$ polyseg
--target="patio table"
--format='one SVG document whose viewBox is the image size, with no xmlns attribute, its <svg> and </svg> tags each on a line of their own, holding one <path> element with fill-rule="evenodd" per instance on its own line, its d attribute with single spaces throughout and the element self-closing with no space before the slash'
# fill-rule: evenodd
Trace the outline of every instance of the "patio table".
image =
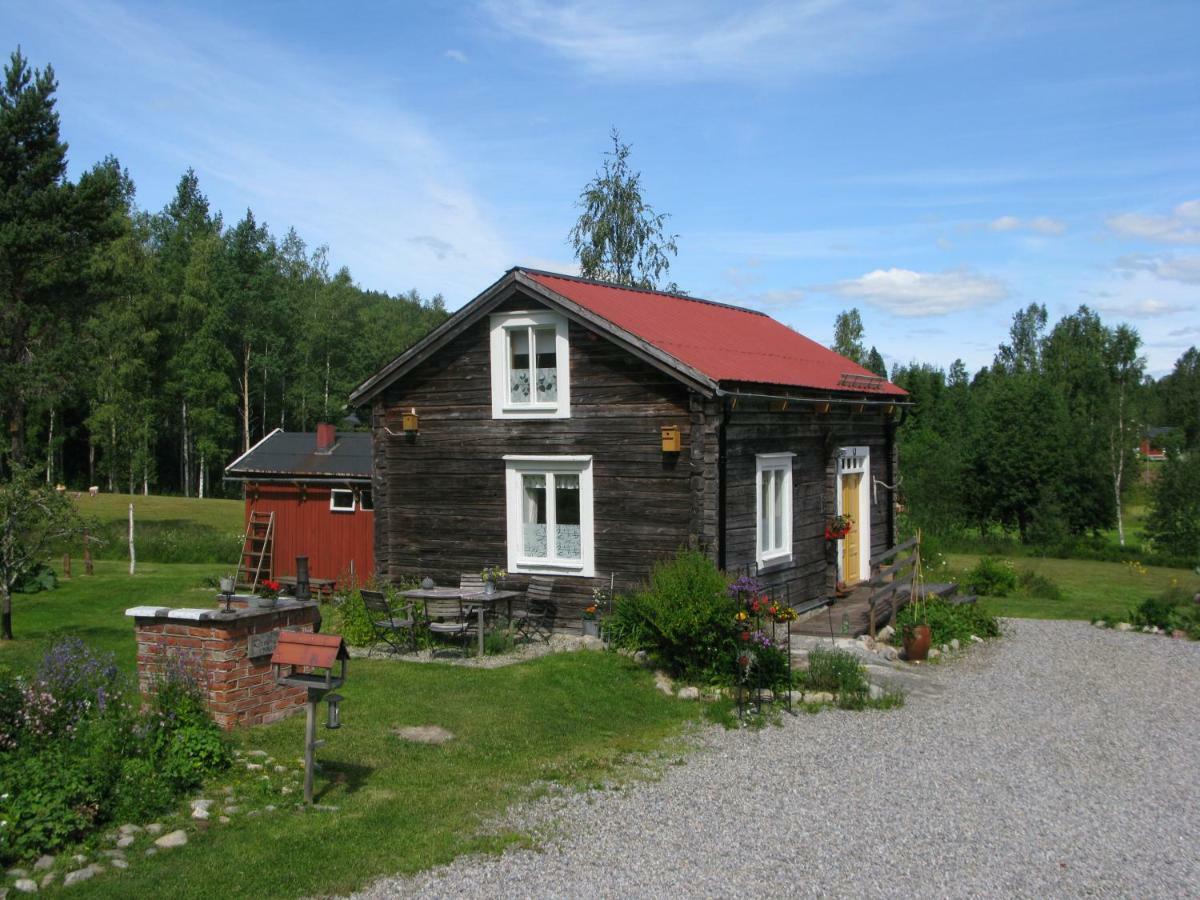
<svg viewBox="0 0 1200 900">
<path fill-rule="evenodd" d="M 435 587 L 428 589 L 419 588 L 402 592 L 401 596 L 414 600 L 422 600 L 457 599 L 477 605 L 479 654 L 482 658 L 484 651 L 484 632 L 485 606 L 494 606 L 498 601 L 506 601 L 510 618 L 512 609 L 512 600 L 522 595 L 523 591 L 498 589 L 490 594 L 463 588 L 449 587 Z"/>
</svg>

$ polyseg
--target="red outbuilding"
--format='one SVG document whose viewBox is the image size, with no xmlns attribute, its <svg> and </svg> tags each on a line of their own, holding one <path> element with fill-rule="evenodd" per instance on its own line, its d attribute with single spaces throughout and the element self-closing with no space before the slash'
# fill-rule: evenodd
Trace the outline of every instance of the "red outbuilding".
<svg viewBox="0 0 1200 900">
<path fill-rule="evenodd" d="M 226 468 L 225 479 L 244 482 L 246 534 L 239 569 L 239 588 L 252 588 L 267 578 L 288 581 L 296 576 L 296 557 L 306 556 L 313 587 L 326 588 L 352 578 L 369 579 L 374 569 L 374 514 L 373 510 L 371 437 L 370 433 L 337 431 L 333 425 L 321 424 L 316 433 L 274 430 Z"/>
</svg>

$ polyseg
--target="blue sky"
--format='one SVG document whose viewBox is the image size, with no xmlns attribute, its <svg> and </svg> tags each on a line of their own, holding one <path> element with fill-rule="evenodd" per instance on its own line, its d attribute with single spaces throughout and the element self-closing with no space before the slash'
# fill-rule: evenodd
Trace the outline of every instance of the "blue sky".
<svg viewBox="0 0 1200 900">
<path fill-rule="evenodd" d="M 989 362 L 1016 309 L 1038 300 L 1057 318 L 1084 303 L 1139 328 L 1151 371 L 1161 375 L 1200 333 L 1200 3 L 947 2 L 868 0 L 730 3 L 591 0 L 439 3 L 226 2 L 205 4 L 46 1 L 0 7 L 0 30 L 37 65 L 54 64 L 73 174 L 111 152 L 132 172 L 143 208 L 161 209 L 186 166 L 194 166 L 211 201 L 232 222 L 249 207 L 280 236 L 291 225 L 369 288 L 443 293 L 451 309 L 463 304 L 514 263 L 572 271 L 566 235 L 577 214 L 573 201 L 600 164 L 613 125 L 629 143 L 649 201 L 672 217 L 680 251 L 670 275 L 692 294 L 761 308 L 814 339 L 828 343 L 837 311 L 858 306 L 868 337 L 889 360 L 966 361 L 971 370 Z"/>
</svg>

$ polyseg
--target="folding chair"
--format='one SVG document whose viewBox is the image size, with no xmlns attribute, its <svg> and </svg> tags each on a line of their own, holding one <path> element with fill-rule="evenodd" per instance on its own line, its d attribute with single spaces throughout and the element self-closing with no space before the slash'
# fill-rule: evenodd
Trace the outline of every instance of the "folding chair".
<svg viewBox="0 0 1200 900">
<path fill-rule="evenodd" d="M 403 651 L 401 634 L 407 638 L 402 642 L 415 651 L 416 647 L 416 627 L 415 608 L 413 603 L 407 603 L 400 608 L 398 612 L 393 612 L 383 592 L 363 589 L 360 593 L 369 616 L 371 617 L 375 639 L 368 653 L 368 657 L 372 654 L 378 641 L 382 641 L 390 646 L 392 651 L 398 653 Z"/>
<path fill-rule="evenodd" d="M 474 616 L 474 608 L 465 606 L 459 598 L 426 599 L 425 608 L 428 630 L 433 634 L 459 638 L 462 643 L 462 656 L 467 657 L 467 642 L 475 629 Z"/>
<path fill-rule="evenodd" d="M 531 640 L 536 638 L 548 643 L 551 634 L 554 615 L 554 607 L 551 601 L 554 583 L 553 577 L 531 576 L 525 595 L 525 605 L 513 611 L 514 630 L 517 635 Z"/>
</svg>

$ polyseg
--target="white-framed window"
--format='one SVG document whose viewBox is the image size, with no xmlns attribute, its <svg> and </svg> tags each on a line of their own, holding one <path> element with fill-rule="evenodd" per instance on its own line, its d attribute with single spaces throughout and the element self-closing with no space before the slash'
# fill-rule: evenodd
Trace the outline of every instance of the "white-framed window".
<svg viewBox="0 0 1200 900">
<path fill-rule="evenodd" d="M 765 567 L 792 560 L 792 465 L 793 453 L 770 453 L 756 456 L 756 499 L 757 544 L 756 557 L 759 567 Z"/>
<path fill-rule="evenodd" d="M 594 546 L 592 456 L 505 456 L 508 553 L 509 572 L 576 575 L 590 577 L 594 575 Z"/>
<path fill-rule="evenodd" d="M 373 489 L 370 487 L 364 487 L 359 489 L 359 509 L 365 511 L 373 511 Z"/>
<path fill-rule="evenodd" d="M 330 510 L 337 512 L 353 512 L 355 508 L 354 494 L 352 490 L 347 489 L 333 488 L 330 494 Z"/>
<path fill-rule="evenodd" d="M 570 414 L 568 325 L 565 317 L 546 311 L 505 313 L 492 315 L 490 336 L 493 418 L 567 418 Z"/>
</svg>

